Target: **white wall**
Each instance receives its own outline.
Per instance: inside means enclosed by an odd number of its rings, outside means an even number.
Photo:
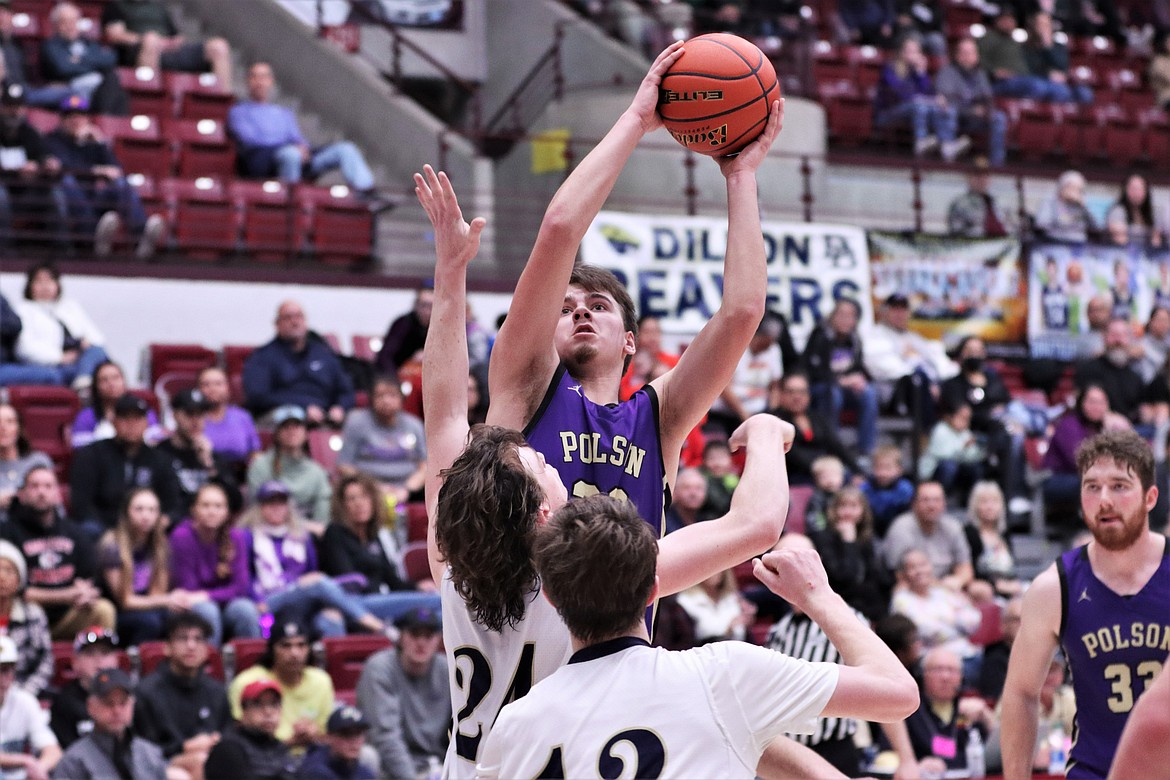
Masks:
[[[413,290],[264,283],[120,278],[71,274],[67,268],[62,281],[66,294],[80,302],[106,336],[106,349],[137,385],[148,372],[143,364],[143,349],[151,343],[197,343],[218,351],[223,345],[259,345],[273,338],[275,309],[281,301],[291,298],[302,302],[313,330],[336,333],[344,351],[349,352],[352,335],[383,335],[391,321],[410,309],[414,295]],[[492,328],[498,315],[506,310],[511,296],[501,294],[473,293],[469,297],[477,320]],[[0,290],[10,302],[22,296],[24,274],[0,273]]]

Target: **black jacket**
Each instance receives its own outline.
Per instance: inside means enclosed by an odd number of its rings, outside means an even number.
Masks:
[[[178,482],[179,498],[175,515],[171,515],[172,525],[187,515],[197,492],[205,483],[212,482],[223,487],[227,495],[230,511],[234,514],[239,512],[243,506],[243,500],[238,481],[229,462],[220,455],[213,453],[212,459],[213,465],[210,469],[203,464],[194,448],[183,445],[173,436],[157,444],[157,450],[167,458]]]
[[[88,735],[93,730],[93,722],[88,713],[87,706],[88,693],[77,678],[66,683],[53,697],[50,709],[50,726],[63,750],[84,736]]]
[[[125,445],[116,439],[107,439],[94,442],[76,451],[70,474],[72,517],[78,521],[97,520],[109,528],[114,529],[125,493],[135,487],[150,487],[159,498],[162,513],[168,516],[173,524],[179,522],[180,493],[178,479],[168,458],[155,448],[143,444],[131,459]]]
[[[134,729],[137,734],[159,745],[168,759],[182,752],[184,741],[200,734],[221,732],[232,721],[225,685],[203,672],[193,680],[177,676],[165,662],[153,673],[143,679],[137,687],[134,717]]]
[[[811,384],[826,384],[835,383],[840,376],[852,373],[861,373],[867,376],[863,364],[862,342],[856,333],[842,338],[830,330],[826,325],[815,329],[810,336],[802,358]]]
[[[93,546],[82,529],[56,512],[51,525],[45,528],[36,512],[21,504],[16,497],[10,506],[9,521],[0,526],[0,537],[10,542],[22,552],[28,569],[28,586],[49,589],[66,589],[79,579],[86,579],[96,582],[98,573],[96,556]],[[69,604],[42,605],[50,622],[55,623],[69,610]]]
[[[0,294],[0,363],[7,362],[15,362],[15,344],[22,328],[22,323],[19,317],[4,296]]]
[[[271,735],[245,727],[240,724],[233,724],[224,733],[219,743],[211,750],[204,767],[204,776],[210,780],[221,778],[236,780],[291,780],[295,774],[297,763],[285,744]]]
[[[318,546],[320,567],[323,572],[334,577],[356,572],[362,574],[367,580],[366,592],[413,590],[413,586],[400,578],[397,568],[384,554],[380,545],[376,540],[365,546],[355,533],[339,521],[328,525]]]

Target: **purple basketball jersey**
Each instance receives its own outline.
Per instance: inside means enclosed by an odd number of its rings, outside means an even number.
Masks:
[[[1123,729],[1132,707],[1160,670],[1170,653],[1170,543],[1158,568],[1139,593],[1126,597],[1116,594],[1094,575],[1085,546],[1066,552],[1056,561],[1062,589],[1062,614],[1060,639],[1071,673],[1077,708],[1067,777],[1074,778],[1106,778]]]
[[[659,435],[658,400],[655,391],[647,385],[627,401],[612,405],[598,405],[585,397],[580,386],[560,365],[538,410],[523,432],[529,444],[557,469],[572,499],[601,493],[629,500],[658,536],[662,535],[667,488]]]

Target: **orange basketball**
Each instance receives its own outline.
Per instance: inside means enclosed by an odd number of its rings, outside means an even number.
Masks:
[[[724,33],[710,33],[685,41],[684,51],[662,78],[659,94],[658,110],[666,128],[677,141],[690,150],[712,156],[722,156],[738,152],[757,137],[765,127],[771,104],[780,97],[780,90],[773,65],[754,44],[740,37]]]

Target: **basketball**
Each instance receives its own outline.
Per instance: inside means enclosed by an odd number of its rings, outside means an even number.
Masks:
[[[739,152],[764,130],[772,103],[780,97],[780,90],[773,65],[754,44],[738,36],[724,33],[700,35],[685,42],[683,53],[663,76],[660,87],[658,109],[666,128],[677,141],[689,150],[712,156],[722,156]]]

